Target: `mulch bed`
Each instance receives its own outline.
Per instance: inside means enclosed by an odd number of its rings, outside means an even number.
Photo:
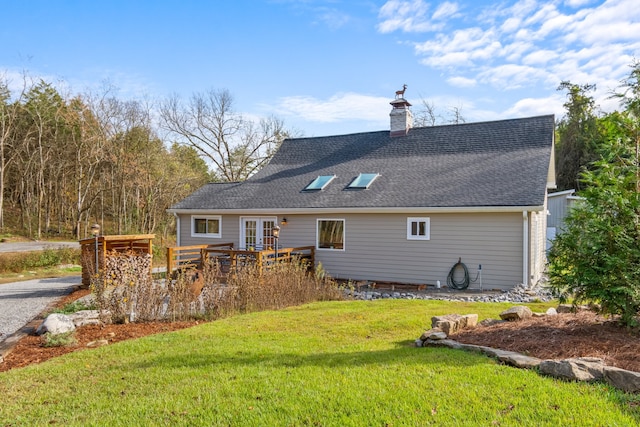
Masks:
[[[574,313],[566,313],[512,322],[505,322],[489,326],[480,326],[454,334],[450,338],[462,343],[480,345],[517,352],[542,359],[560,359],[580,357],[597,357],[603,359],[605,364],[640,373],[640,332],[639,328],[631,329],[620,326],[615,320],[601,316],[585,309]]]
[[[0,372],[33,364],[40,363],[55,357],[72,352],[87,349],[86,345],[90,342],[105,339],[111,344],[117,342],[141,337],[154,334],[182,329],[197,325],[199,321],[183,321],[179,322],[159,322],[116,324],[100,326],[87,326],[76,329],[74,336],[77,344],[67,347],[42,347],[42,337],[34,335],[28,335],[19,340],[15,346],[4,358],[4,362],[0,364]],[[60,308],[88,294],[90,290],[82,289],[67,295],[56,303],[52,308]]]

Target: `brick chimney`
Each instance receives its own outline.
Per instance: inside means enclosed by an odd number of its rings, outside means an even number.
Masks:
[[[411,105],[407,100],[402,97],[399,97],[390,103],[393,107],[390,113],[390,136],[392,137],[405,136],[413,125],[413,117],[409,108]]]

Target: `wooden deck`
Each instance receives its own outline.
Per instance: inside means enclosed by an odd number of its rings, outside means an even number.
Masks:
[[[260,270],[271,267],[277,262],[289,262],[296,260],[308,262],[310,267],[315,266],[315,246],[310,246],[287,248],[280,248],[276,251],[272,249],[266,250],[248,250],[234,249],[233,243],[223,243],[219,244],[167,247],[167,278],[174,272],[190,268],[201,269],[205,261],[215,259],[224,274],[249,265],[257,265]]]

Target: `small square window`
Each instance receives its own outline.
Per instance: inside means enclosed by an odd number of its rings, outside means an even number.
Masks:
[[[407,219],[407,239],[412,240],[430,240],[430,218],[426,217],[416,218],[418,217],[411,217]]]
[[[344,250],[344,243],[345,239],[344,230],[345,221],[342,219],[317,219],[317,248],[321,249]]]
[[[221,216],[192,216],[192,237],[206,237],[221,238]]]

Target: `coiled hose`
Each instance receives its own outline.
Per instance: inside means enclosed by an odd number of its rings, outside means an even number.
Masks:
[[[466,265],[461,262],[461,258],[459,258],[458,263],[454,264],[449,273],[447,277],[447,281],[448,287],[458,290],[462,290],[467,288],[471,282],[468,269]],[[463,277],[460,281],[454,278],[457,269],[463,269]],[[472,281],[475,282],[478,278],[478,276]]]

